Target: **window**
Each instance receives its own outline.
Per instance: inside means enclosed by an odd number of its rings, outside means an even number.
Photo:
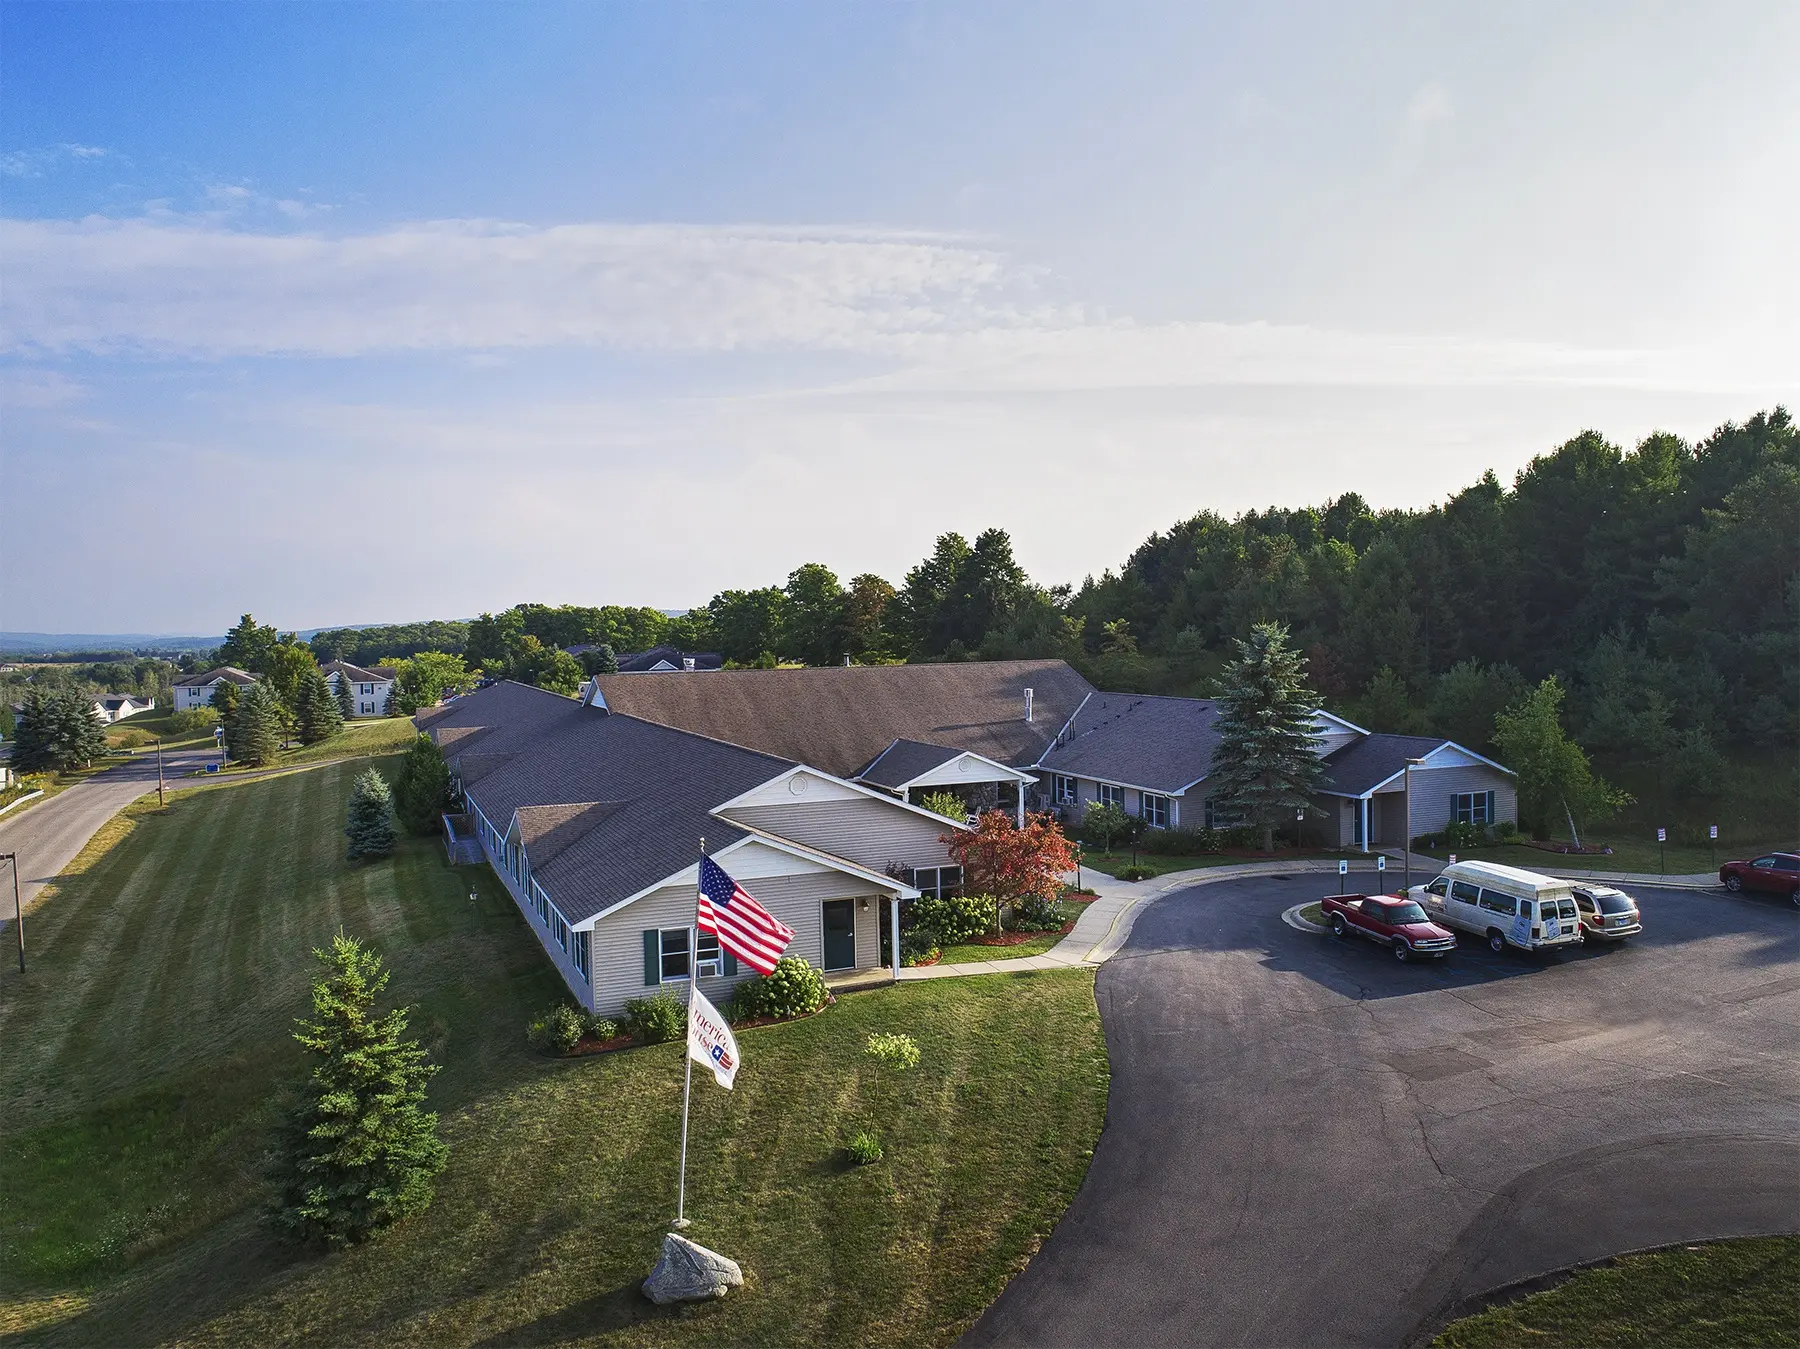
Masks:
[[[1516,913],[1517,903],[1514,897],[1492,890],[1484,888],[1480,890],[1479,907],[1499,915],[1512,916]]]
[[[688,950],[689,930],[685,928],[664,929],[659,932],[660,981],[685,980],[689,972]]]
[[[1208,830],[1222,830],[1242,827],[1245,821],[1243,811],[1209,797],[1204,804],[1205,826]]]
[[[1425,923],[1430,921],[1423,908],[1415,902],[1407,902],[1387,907],[1387,921],[1392,924],[1404,924]]]
[[[1447,894],[1448,884],[1444,878],[1440,876],[1429,883],[1426,888],[1428,892],[1440,896]]]
[[[1102,803],[1116,806],[1123,809],[1124,805],[1124,787],[1102,782],[1097,785],[1098,798]]]
[[[1141,816],[1150,827],[1165,829],[1169,827],[1170,807],[1169,797],[1144,792],[1141,796]]]
[[[560,949],[566,952],[569,950],[570,932],[568,925],[560,911],[551,906],[549,913],[549,924],[552,937]]]
[[[718,977],[722,971],[721,953],[718,939],[715,934],[699,933],[697,946],[698,972],[701,977]]]
[[[1485,825],[1495,823],[1495,793],[1491,791],[1481,792],[1453,793],[1451,800],[1451,823]]]
[[[573,945],[570,953],[572,961],[585,980],[591,982],[591,932],[586,930],[573,932]]]
[[[948,896],[962,884],[962,869],[957,866],[944,866],[935,868],[917,868],[912,871],[912,884],[921,891],[922,897],[941,898]]]
[[[1480,895],[1479,887],[1471,883],[1458,880],[1453,882],[1451,889],[1451,895],[1460,901],[1471,904],[1478,904]]]
[[[1074,777],[1057,774],[1053,776],[1053,800],[1056,805],[1075,805],[1078,800],[1077,782]]]

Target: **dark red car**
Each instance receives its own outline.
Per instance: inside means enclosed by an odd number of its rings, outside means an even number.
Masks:
[[[1416,956],[1442,958],[1456,949],[1455,933],[1431,921],[1422,906],[1412,900],[1396,896],[1324,896],[1321,906],[1334,935],[1341,938],[1354,933],[1388,947],[1397,960],[1404,962]]]
[[[1719,869],[1720,882],[1733,893],[1749,891],[1772,893],[1787,896],[1800,906],[1800,854],[1779,852],[1761,856],[1752,860],[1727,862]]]

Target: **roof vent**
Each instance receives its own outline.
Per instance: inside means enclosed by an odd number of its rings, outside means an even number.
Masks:
[[[1026,687],[1024,691],[1025,715],[1024,720],[1029,723],[1033,721],[1033,713],[1034,691],[1031,687]]]
[[[682,669],[686,672],[693,672],[696,668],[696,658],[690,657],[682,657]]]

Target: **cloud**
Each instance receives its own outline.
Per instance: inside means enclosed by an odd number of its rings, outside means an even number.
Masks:
[[[82,400],[88,394],[83,384],[58,371],[20,368],[0,372],[0,408],[27,409],[51,409],[64,407]]]
[[[1447,88],[1439,82],[1433,81],[1418,88],[1409,99],[1406,110],[1407,119],[1410,123],[1421,126],[1444,122],[1453,118],[1455,114],[1454,104]]]
[[[1046,275],[968,237],[871,229],[585,223],[540,228],[470,220],[414,223],[348,236],[234,229],[219,219],[160,215],[134,220],[0,221],[0,243],[12,273],[0,312],[0,350],[29,355],[80,353],[185,358],[288,356],[339,358],[388,353],[439,353],[486,359],[514,350],[591,348],[659,353],[750,352],[850,353],[870,359],[863,377],[809,392],[1014,391],[1265,384],[1426,385],[1537,382],[1716,388],[1751,388],[1774,372],[1774,357],[1727,352],[1715,344],[1686,351],[1593,349],[1547,343],[1338,331],[1293,324],[1181,322],[1143,324],[1051,298]],[[227,214],[246,203],[282,205],[242,185],[217,185],[209,195]]]
[[[15,177],[39,177],[62,161],[88,162],[108,157],[112,153],[103,148],[71,143],[64,143],[59,145],[28,150],[18,150],[0,154],[0,175]]]

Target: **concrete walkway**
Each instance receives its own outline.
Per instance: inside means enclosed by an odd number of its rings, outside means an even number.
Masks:
[[[1098,966],[1123,947],[1141,910],[1150,902],[1172,892],[1206,884],[1250,877],[1313,874],[1336,876],[1337,859],[1308,859],[1260,861],[1172,872],[1143,882],[1124,882],[1101,873],[1088,873],[1097,898],[1088,905],[1069,934],[1048,952],[1028,957],[902,968],[898,977],[901,982],[942,978]],[[1390,857],[1386,873],[1376,870],[1375,854],[1351,857],[1348,891],[1398,890],[1406,872]],[[1613,884],[1705,888],[1717,885],[1716,873],[1673,876],[1583,871],[1572,876]],[[1435,876],[1446,865],[1434,858],[1413,854],[1410,865],[1415,884]]]

